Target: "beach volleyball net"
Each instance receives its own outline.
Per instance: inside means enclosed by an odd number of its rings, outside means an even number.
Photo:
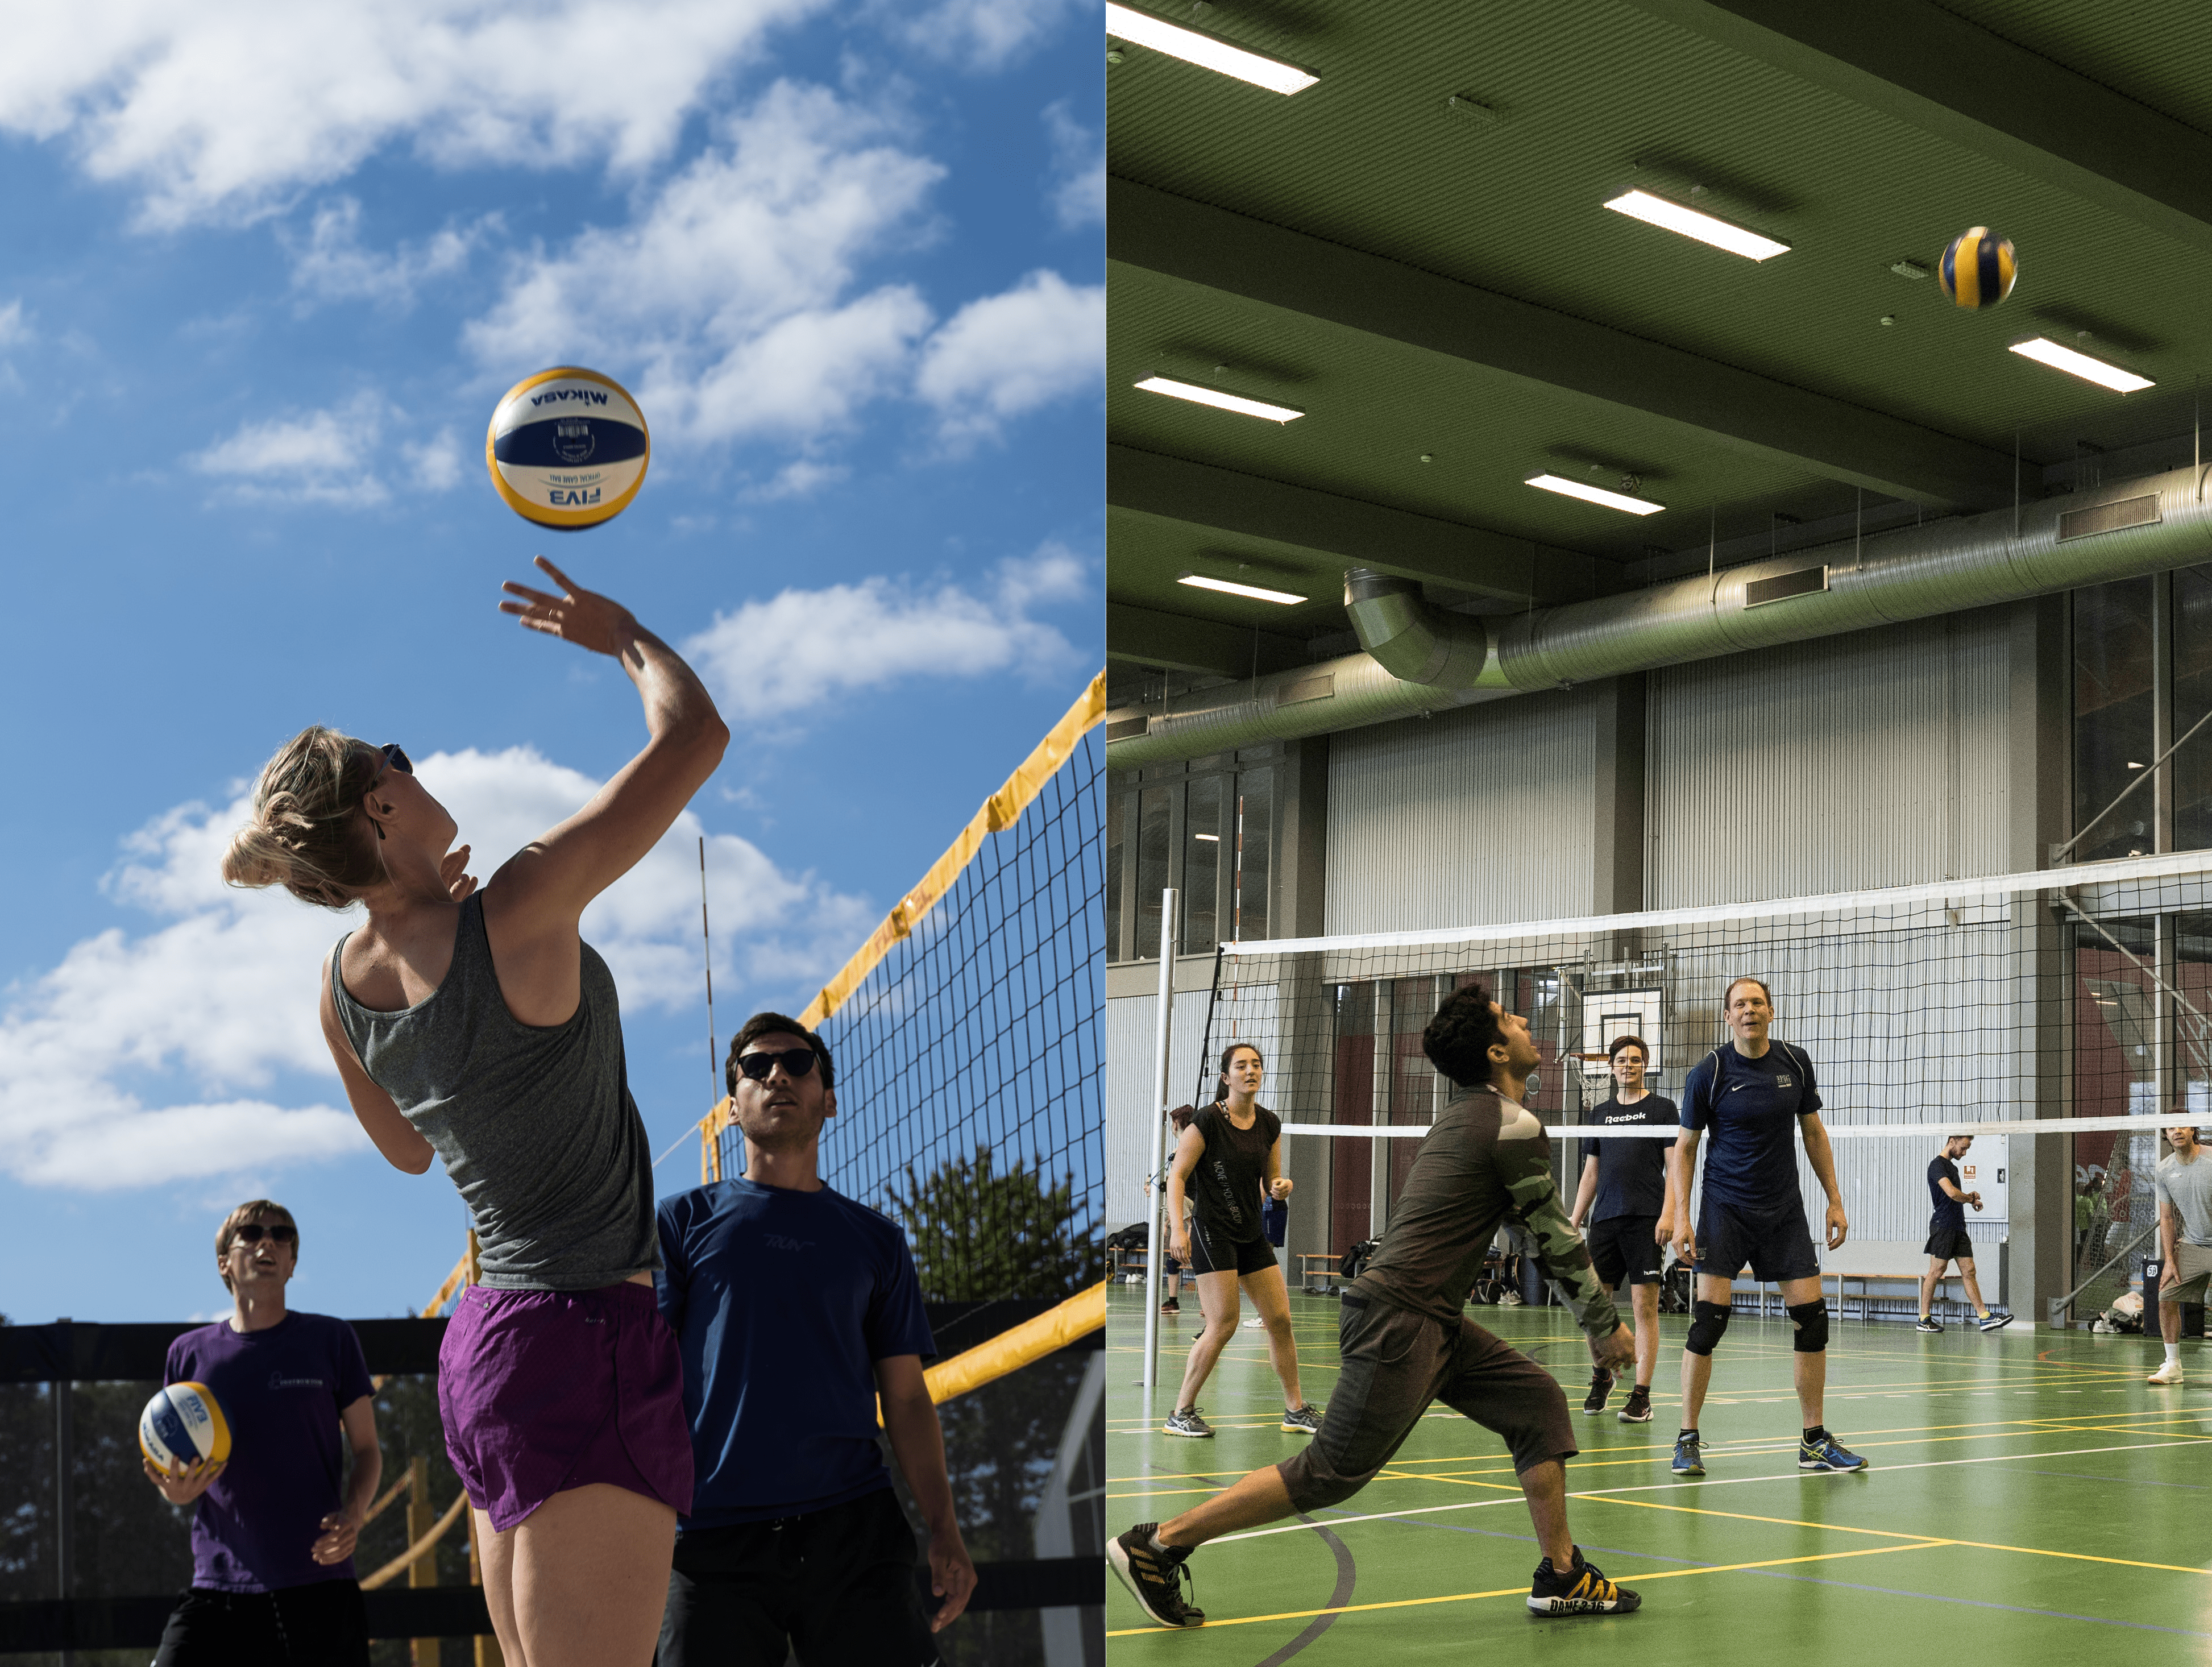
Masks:
[[[1573,1136],[1613,1091],[1607,1044],[1626,1033],[1647,1043],[1652,1091],[1679,1100],[1687,1071],[1729,1037],[1721,1011],[1729,982],[1750,976],[1771,988],[1774,1039],[1802,1052],[1816,1079],[1853,1240],[1917,1244],[1929,1231],[1928,1166],[1950,1134],[1974,1135],[1964,1187],[1984,1198],[1967,1228],[1995,1262],[2012,1221],[2062,1200],[2081,1316],[2118,1293],[2155,1241],[2153,1177],[2161,1127],[2212,1119],[2212,854],[2197,853],[1766,903],[1499,925],[1223,945],[1218,956],[1202,1053],[1209,1066],[1231,1042],[1252,1042],[1267,1056],[1267,1098],[1291,1137],[1327,1140],[1328,1248],[1337,1252],[1382,1230],[1425,1129],[1453,1092],[1423,1056],[1421,1032],[1445,996],[1476,979],[1528,1024],[1541,1059],[1528,1103],[1554,1133],[1562,1189],[1571,1199],[1581,1150]],[[2011,1187],[2014,1159],[2045,1174],[2033,1202]],[[1801,1151],[1801,1182],[1815,1208],[1823,1195]],[[2048,1188],[2051,1164],[2066,1171],[2063,1192]],[[1626,1137],[1672,1140],[1672,1130],[1654,1128]]]
[[[1103,1277],[1100,1216],[1103,1074],[1098,1016],[1103,1002],[1103,746],[1094,731],[1105,707],[1103,673],[1086,690],[800,1016],[824,1038],[836,1062],[839,1113],[823,1130],[822,1174],[832,1187],[882,1210],[905,1228],[928,1299],[1065,1298]],[[724,1103],[703,1126],[702,1171],[708,1180],[743,1169],[742,1140]]]

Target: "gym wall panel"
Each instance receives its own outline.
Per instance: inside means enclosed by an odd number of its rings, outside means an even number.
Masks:
[[[1152,1115],[1157,1079],[1157,995],[1109,999],[1105,1005],[1106,1094],[1105,1098],[1106,1221],[1109,1231],[1148,1218],[1143,1183],[1152,1165]],[[1202,989],[1177,991],[1173,1001],[1170,1079],[1176,1104],[1190,1095],[1198,1080],[1200,1051],[1209,992]]]
[[[1326,932],[1332,934],[1411,929],[1578,915],[1591,908],[1595,845],[1595,714],[1589,696],[1567,691],[1526,696],[1334,735],[1329,754]]]
[[[1984,610],[1663,669],[1650,675],[1647,747],[1646,903],[1652,909],[1744,901],[2001,873],[2007,867],[2008,640],[2000,611]]]

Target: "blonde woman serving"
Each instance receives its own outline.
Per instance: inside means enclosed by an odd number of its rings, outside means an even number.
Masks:
[[[642,1667],[653,1658],[679,1512],[691,1505],[693,1467],[676,1342],[656,1310],[652,1274],[660,1266],[647,1142],[627,1083],[617,989],[605,962],[578,934],[581,911],[648,852],[718,764],[729,735],[701,682],[673,652],[612,599],[583,590],[541,557],[558,594],[508,583],[500,608],[529,628],[618,660],[642,697],[648,742],[585,806],[508,859],[478,891],[453,818],[416,779],[405,752],[311,727],[286,745],[261,773],[251,824],[235,835],[222,870],[232,884],[283,886],[308,903],[367,912],[325,964],[321,1025],[357,1119],[391,1164],[419,1175],[439,1156],[471,1210],[481,1245],[482,1282],[465,1290],[441,1348],[440,1397],[449,1453],[475,1511],[492,1621],[510,1667]]]

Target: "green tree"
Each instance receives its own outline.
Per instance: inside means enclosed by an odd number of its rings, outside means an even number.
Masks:
[[[995,1299],[1063,1299],[1104,1278],[1104,1246],[1091,1216],[1091,1200],[1077,1195],[1072,1172],[1054,1184],[1019,1159],[999,1173],[992,1147],[978,1145],[973,1159],[951,1159],[924,1179],[908,1165],[904,1194],[892,1188],[888,1197],[907,1234],[925,1299],[940,1301]]]

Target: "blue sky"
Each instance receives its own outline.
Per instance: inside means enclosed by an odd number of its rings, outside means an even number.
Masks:
[[[474,845],[479,873],[574,806],[643,742],[638,701],[617,668],[501,618],[497,588],[542,550],[693,657],[737,736],[683,825],[585,921],[622,982],[631,1083],[658,1153],[709,1103],[694,841],[708,839],[720,1040],[754,1007],[802,1004],[1080,691],[1103,659],[1103,69],[1092,6],[663,0],[527,8],[415,0],[349,11],[235,0],[163,9],[92,0],[19,18],[0,72],[0,421],[13,488],[0,553],[10,650],[0,661],[8,793],[0,823],[0,1310],[17,1320],[179,1318],[221,1308],[211,1233],[229,1203],[265,1191],[302,1219],[300,1306],[384,1315],[423,1301],[459,1252],[465,1214],[441,1173],[409,1178],[386,1166],[354,1129],[314,1021],[317,964],[348,920],[271,895],[226,892],[214,870],[252,776],[281,741],[313,721],[406,747]],[[623,516],[581,535],[539,532],[502,507],[484,476],[482,435],[499,393],[526,374],[568,362],[622,380],[654,428],[650,477]],[[688,1149],[659,1171],[665,1188],[696,1178]]]

